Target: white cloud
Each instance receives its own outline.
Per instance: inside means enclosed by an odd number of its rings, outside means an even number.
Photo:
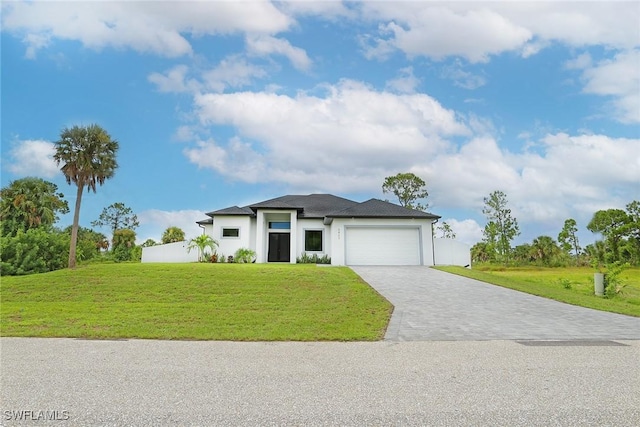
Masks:
[[[223,92],[227,87],[236,88],[242,87],[251,84],[255,78],[262,78],[266,76],[265,70],[253,64],[251,64],[244,58],[238,55],[234,55],[220,61],[217,67],[203,73],[203,79],[207,88],[216,92]]]
[[[438,59],[442,59],[448,56],[461,56],[472,62],[486,62],[493,55],[520,48],[532,38],[532,33],[522,26],[514,23],[485,5],[469,8],[467,3],[464,7],[454,4],[443,5],[426,2],[393,3],[377,2],[364,3],[365,14],[388,22],[380,27],[380,33],[368,52],[370,56],[388,52],[390,46],[397,48],[411,57],[420,55]]]
[[[553,42],[559,42],[573,47],[600,46],[625,50],[637,47],[640,43],[638,36],[638,8],[634,2],[582,2],[578,8],[575,2],[452,2],[446,3],[424,2],[366,2],[362,4],[362,19],[381,23],[378,33],[362,36],[366,46],[365,56],[370,57],[385,57],[396,48],[409,56],[425,56],[437,59],[453,56],[463,57],[472,62],[486,62],[491,56],[511,51],[518,52],[525,58],[535,54]]]
[[[613,59],[602,61],[592,67],[585,70],[583,76],[586,82],[583,92],[612,97],[612,111],[606,112],[623,123],[640,123],[640,49],[619,53]]]
[[[184,65],[177,65],[170,69],[164,74],[158,73],[153,73],[148,76],[148,80],[156,85],[158,90],[162,92],[172,93],[189,92],[197,91],[200,87],[199,83],[193,79],[186,79],[186,76],[189,70],[188,66]]]
[[[401,93],[414,93],[416,89],[420,82],[420,80],[414,75],[412,67],[407,67],[399,70],[399,75],[397,78],[387,81],[386,86],[387,89]]]
[[[234,140],[225,145],[211,142],[202,142],[184,152],[188,157],[202,167],[210,167],[219,172],[227,173],[247,182],[277,182],[291,184],[300,188],[328,188],[328,184],[335,185],[334,190],[352,188],[369,188],[374,181],[378,187],[381,175],[403,169],[407,158],[425,157],[435,153],[444,145],[443,136],[467,134],[469,130],[456,117],[452,111],[445,109],[431,97],[422,94],[402,95],[375,91],[361,83],[345,80],[334,86],[326,86],[326,97],[312,96],[302,93],[292,97],[270,93],[256,93],[208,94],[195,96],[196,113],[202,125],[235,126],[239,137],[246,141]],[[229,172],[242,169],[243,173]]]
[[[592,65],[592,58],[589,53],[585,52],[572,59],[565,62],[565,68],[571,70],[580,69],[580,70],[588,68]]]
[[[92,49],[101,49],[105,47],[128,48],[141,52],[150,52],[169,57],[175,57],[192,53],[192,47],[182,34],[205,35],[240,33],[244,32],[270,34],[287,30],[293,21],[268,1],[242,2],[223,1],[217,2],[159,2],[144,1],[136,2],[4,2],[2,6],[2,25],[3,31],[24,35],[23,39],[27,46],[27,56],[34,57],[37,50],[50,44],[51,39],[75,40]]]
[[[52,178],[59,174],[60,172],[53,158],[55,151],[55,145],[49,141],[39,140],[25,140],[17,142],[10,152],[11,160],[8,162],[7,169],[14,174],[26,176],[35,176],[47,178]]]
[[[472,245],[482,240],[483,235],[482,234],[483,227],[480,226],[475,220],[471,219],[458,220],[454,218],[449,218],[445,219],[441,219],[440,222],[445,222],[450,225],[451,228],[456,235],[456,240],[460,241],[467,244]],[[436,237],[440,237],[441,233],[436,231]]]
[[[188,240],[202,234],[202,230],[195,222],[207,218],[204,212],[196,210],[188,210],[168,211],[153,209],[140,212],[137,216],[140,223],[140,227],[137,231],[137,243],[141,243],[150,238],[160,243],[163,232],[169,227],[174,226],[181,228],[185,233],[186,240]]]
[[[246,38],[247,47],[249,52],[255,55],[262,56],[267,56],[275,54],[286,56],[295,68],[305,71],[310,68],[312,62],[303,49],[291,45],[287,40],[267,35],[251,35]]]

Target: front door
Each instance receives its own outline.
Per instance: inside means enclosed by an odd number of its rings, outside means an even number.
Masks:
[[[268,262],[290,262],[290,233],[280,233],[269,233]]]

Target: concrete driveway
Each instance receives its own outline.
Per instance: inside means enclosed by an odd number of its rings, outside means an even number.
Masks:
[[[637,318],[578,307],[507,289],[422,266],[402,266],[398,267],[384,266],[359,266],[351,268],[395,306],[394,312],[385,337],[387,341],[489,340],[640,340],[640,318]]]

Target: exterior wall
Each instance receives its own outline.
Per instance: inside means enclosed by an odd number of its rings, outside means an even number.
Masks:
[[[250,216],[242,216],[232,215],[220,216],[216,215],[214,219],[214,223],[209,232],[212,237],[218,242],[218,246],[216,250],[219,256],[224,255],[225,257],[233,256],[238,249],[243,248],[249,248],[255,251],[255,236],[251,222]],[[223,237],[222,232],[223,228],[239,228],[239,237]]]
[[[423,265],[434,265],[434,257],[432,231],[432,224],[433,220],[425,219],[390,219],[368,218],[335,218],[332,223],[330,232],[332,245],[331,252],[332,265],[345,265],[345,257],[346,247],[345,236],[346,228],[350,226],[374,226],[379,227],[410,226],[419,227],[421,240],[422,260]]]
[[[435,265],[453,265],[469,267],[471,266],[471,255],[469,246],[461,242],[451,239],[446,239],[436,238],[434,240],[435,254]]]
[[[322,219],[297,219],[297,238],[295,242],[292,239],[292,243],[295,243],[296,247],[296,257],[299,257],[304,251],[309,255],[317,254],[319,256],[327,255],[331,256],[331,226],[324,225]],[[322,240],[323,246],[322,251],[305,251],[305,230],[323,230],[323,235]]]
[[[142,248],[142,263],[161,263],[165,262],[170,263],[179,263],[198,262],[198,249],[193,249],[189,253],[187,249],[188,243],[186,240],[181,242],[178,242]]]

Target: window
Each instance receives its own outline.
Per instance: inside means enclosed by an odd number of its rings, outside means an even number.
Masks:
[[[268,223],[269,229],[290,229],[290,222],[270,222]]]
[[[223,228],[222,231],[222,237],[236,238],[239,237],[239,228]]]
[[[305,251],[322,251],[322,230],[305,230]]]

